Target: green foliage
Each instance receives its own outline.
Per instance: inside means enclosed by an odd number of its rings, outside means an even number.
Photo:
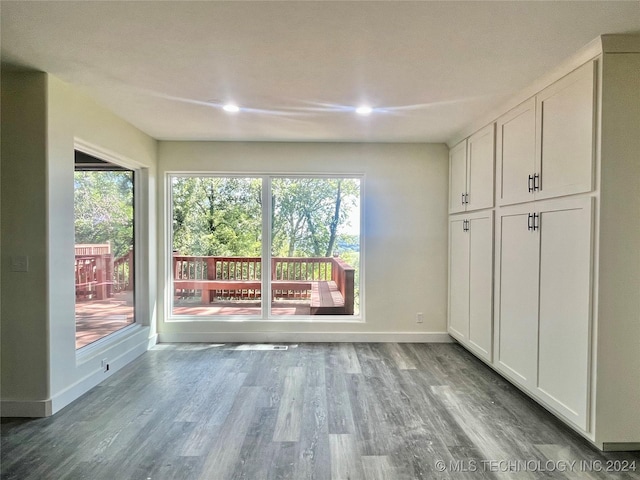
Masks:
[[[173,249],[183,255],[248,256],[261,256],[261,178],[176,176],[172,178],[173,218]],[[340,229],[346,225],[349,215],[357,204],[359,193],[359,181],[352,179],[300,178],[275,178],[272,182],[272,255],[277,256],[330,256],[339,250]],[[343,239],[341,246],[358,244],[357,237],[352,236],[346,244]]]
[[[272,229],[272,253],[277,256],[332,256],[336,250],[336,242],[341,227],[346,225],[349,214],[357,204],[359,193],[359,181],[353,179],[331,178],[277,178],[272,181],[273,208]]]
[[[172,182],[173,208],[173,250],[185,255],[222,256],[259,256],[261,252],[261,180],[256,178],[214,177],[173,177]]]
[[[75,243],[100,244],[111,242],[113,254],[115,258],[126,254],[133,245],[133,226],[134,220],[133,207],[133,172],[127,171],[75,171],[74,176]]]

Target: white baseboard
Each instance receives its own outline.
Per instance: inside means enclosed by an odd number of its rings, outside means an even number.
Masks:
[[[220,332],[204,332],[192,333],[183,332],[179,333],[159,333],[159,343],[234,343],[238,342],[259,343],[271,342],[304,343],[358,342],[363,343],[385,343],[389,342],[406,343],[452,343],[452,339],[447,332],[378,332],[363,333],[359,332]]]
[[[3,417],[12,417],[35,418],[46,417],[52,415],[52,403],[50,399],[46,400],[36,401],[26,401],[4,400],[0,401],[0,415]]]
[[[53,396],[51,399],[51,414],[54,414],[90,390],[138,357],[147,351],[149,348],[146,341],[139,343],[119,356],[114,358],[109,361],[109,371],[105,372],[100,368],[96,369],[92,372],[69,387]]]
[[[157,333],[152,335],[148,338],[148,346],[147,344],[148,349],[156,345],[159,341],[159,337]]]

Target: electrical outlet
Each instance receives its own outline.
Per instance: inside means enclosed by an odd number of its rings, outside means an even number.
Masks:
[[[416,322],[419,323],[423,323],[424,319],[424,314],[420,312],[416,314]]]
[[[104,373],[108,372],[109,370],[109,364],[107,359],[105,357],[101,362],[101,367]]]

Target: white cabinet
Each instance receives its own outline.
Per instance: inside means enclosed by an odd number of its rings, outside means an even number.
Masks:
[[[497,120],[497,205],[507,205],[592,191],[593,187],[594,144],[595,62],[588,62]]]
[[[491,123],[451,149],[450,154],[449,213],[456,213],[484,209],[494,207],[494,179],[495,143],[494,124]]]
[[[640,328],[638,298],[640,287],[640,229],[638,225],[640,163],[637,156],[640,149],[640,96],[637,89],[640,76],[640,35],[603,35],[554,72],[527,88],[495,122],[496,127],[493,337],[492,367],[602,450],[637,450],[640,445],[640,380]],[[488,298],[481,279],[473,281],[474,273],[489,271],[474,264],[484,258],[474,252],[473,233],[479,231],[471,220],[470,238],[463,237],[459,227],[475,213],[462,213],[450,217],[450,264],[449,333],[473,353],[486,360],[473,325],[485,315],[481,300]],[[457,151],[458,171],[465,171],[464,183],[460,179],[450,195],[451,206],[466,212],[476,199],[473,177],[473,151],[478,145],[471,135]],[[470,193],[470,204],[459,204],[462,193]],[[485,124],[494,119],[493,113],[485,118]]]
[[[591,314],[592,198],[584,198],[541,202],[500,209],[496,222],[496,367],[514,381],[525,387],[583,430],[587,428],[589,392],[589,359]]]
[[[537,137],[536,143],[539,147],[537,177],[534,187],[536,199],[548,198],[591,191],[593,187],[594,144],[595,62],[589,62],[583,66],[545,89],[536,97]]]
[[[466,207],[465,197],[467,186],[466,180],[467,170],[467,140],[464,140],[451,149],[449,155],[449,213],[456,213],[465,211]]]
[[[449,257],[449,333],[479,356],[490,362],[492,357],[492,340],[493,244],[493,211],[451,217],[449,224],[450,252]]]
[[[536,169],[536,141],[535,128],[536,124],[535,105],[535,98],[532,98],[522,104],[498,119],[496,128],[497,132],[496,139],[496,179],[497,201],[498,205],[506,205],[533,201],[533,173]]]

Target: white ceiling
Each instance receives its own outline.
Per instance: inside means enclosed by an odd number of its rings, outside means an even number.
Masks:
[[[105,1],[57,2],[2,1],[0,5],[2,62],[46,71],[76,86],[121,117],[155,138],[190,140],[349,141],[443,142],[450,139],[467,124],[494,108],[599,35],[607,33],[640,33],[640,1],[541,2],[537,1],[489,2],[397,2],[339,1],[323,2]],[[377,109],[368,117],[357,116],[352,108],[365,102]],[[235,115],[222,111],[220,105],[234,101],[244,109]]]

